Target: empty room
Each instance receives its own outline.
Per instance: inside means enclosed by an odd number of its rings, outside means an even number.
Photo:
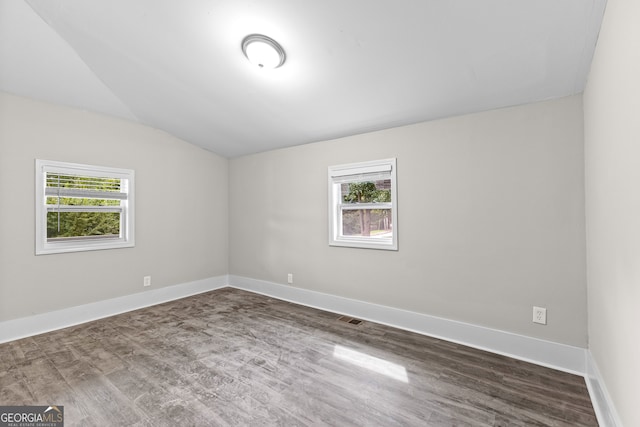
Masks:
[[[168,1],[0,0],[0,426],[271,426],[640,426],[640,190],[640,2],[633,0],[424,0],[388,1],[198,0]]]

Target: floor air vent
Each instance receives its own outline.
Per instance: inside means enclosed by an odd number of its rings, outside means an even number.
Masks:
[[[347,316],[342,316],[338,318],[338,320],[343,322],[348,323],[355,325],[359,325],[363,323],[363,321],[362,320]]]

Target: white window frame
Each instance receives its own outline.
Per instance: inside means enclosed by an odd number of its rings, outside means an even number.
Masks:
[[[396,175],[396,158],[331,166],[328,169],[328,213],[329,245],[346,247],[389,250],[398,250],[397,192]],[[393,230],[391,238],[375,238],[355,236],[342,236],[342,209],[363,209],[391,209],[392,224]],[[370,175],[374,179],[383,175],[390,179],[391,203],[344,204],[341,197],[340,185],[353,179],[353,182],[361,182],[363,177]]]
[[[134,219],[134,204],[135,174],[133,170],[47,160],[35,159],[35,251],[36,255],[122,248],[135,246]],[[121,179],[121,204],[114,209],[121,213],[120,234],[118,238],[100,239],[82,239],[63,241],[47,241],[47,217],[48,207],[46,201],[46,179],[47,173]]]

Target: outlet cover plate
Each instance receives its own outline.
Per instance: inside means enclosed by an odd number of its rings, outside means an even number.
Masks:
[[[548,324],[547,323],[547,317],[546,308],[538,307],[534,306],[533,309],[533,322],[536,323],[544,325]]]

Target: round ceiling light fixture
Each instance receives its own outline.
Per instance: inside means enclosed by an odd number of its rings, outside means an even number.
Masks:
[[[264,35],[258,34],[252,34],[245,37],[242,42],[242,51],[249,61],[261,68],[267,68],[272,69],[280,67],[285,61],[286,57],[284,49],[273,39]]]

